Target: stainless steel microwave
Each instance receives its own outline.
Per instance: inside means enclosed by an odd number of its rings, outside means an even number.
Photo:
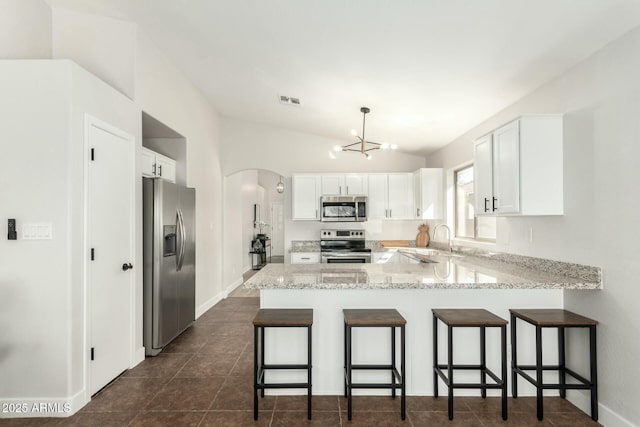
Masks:
[[[321,199],[321,221],[330,222],[362,222],[367,220],[367,196],[323,196]]]

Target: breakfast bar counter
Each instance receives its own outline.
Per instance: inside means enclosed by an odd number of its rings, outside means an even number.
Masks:
[[[313,393],[320,395],[341,395],[343,391],[343,309],[372,308],[395,308],[406,319],[407,377],[407,395],[433,395],[432,308],[484,308],[508,321],[510,308],[563,308],[563,294],[565,290],[595,292],[602,288],[600,268],[506,254],[473,254],[402,248],[406,261],[398,264],[269,264],[245,283],[245,288],[260,289],[261,308],[312,308],[314,312],[313,335]],[[361,328],[353,335],[354,363],[365,364],[389,363],[382,355],[388,355],[379,347],[386,345],[390,348],[390,331],[374,330],[380,328]],[[305,345],[306,335],[280,331],[271,330],[266,354],[281,363],[297,363],[306,358]],[[478,332],[472,328],[459,328],[454,336],[456,364],[477,363],[480,351]],[[521,327],[518,331],[519,362],[534,361],[534,328]],[[497,370],[499,366],[499,335],[487,332],[487,367]],[[543,353],[545,364],[557,361],[557,336],[543,334]],[[372,382],[388,380],[386,373],[362,371],[357,381]],[[270,381],[296,381],[296,372],[273,372]],[[519,395],[535,395],[535,389],[522,381]],[[446,357],[445,334],[441,332],[442,346],[441,361]],[[384,390],[362,390],[367,394],[389,394]],[[462,380],[474,373],[461,372],[455,376]]]

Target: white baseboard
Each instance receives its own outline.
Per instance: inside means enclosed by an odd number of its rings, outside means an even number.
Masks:
[[[243,277],[240,277],[228,286],[225,290],[226,293],[225,298],[229,295],[228,294],[234,290],[244,282]]]
[[[145,360],[145,348],[146,347],[142,346],[135,352],[133,363],[131,367],[129,368],[131,369],[136,366],[140,363]]]
[[[67,398],[44,398],[40,399],[36,398],[3,398],[0,403],[0,419],[7,418],[24,418],[47,417],[68,417],[73,415],[88,403],[85,399],[85,390],[82,390],[74,395]]]
[[[203,314],[211,308],[225,297],[224,292],[216,295],[198,307],[196,309],[196,319],[198,319]]]
[[[598,403],[598,416],[599,414],[598,422],[602,425],[609,427],[637,427],[637,425],[628,420],[601,403]],[[574,391],[569,390],[567,393],[567,399],[573,404],[587,414],[591,413],[590,404],[590,395],[588,392]]]

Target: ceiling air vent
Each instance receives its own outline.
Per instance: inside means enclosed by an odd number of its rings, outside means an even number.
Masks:
[[[299,106],[301,105],[301,101],[300,98],[292,97],[281,95],[280,94],[279,99],[282,104],[290,105]]]

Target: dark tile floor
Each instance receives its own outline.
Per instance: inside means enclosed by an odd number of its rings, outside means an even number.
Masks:
[[[337,396],[314,396],[313,422],[306,421],[306,396],[265,397],[262,401],[259,420],[255,424],[252,417],[252,320],[259,305],[258,298],[227,298],[207,312],[188,330],[167,347],[159,356],[147,359],[137,367],[127,372],[93,398],[89,404],[73,417],[62,419],[24,419],[0,420],[0,426],[279,426],[315,425],[320,426],[496,426],[500,425],[525,426],[596,426],[589,417],[561,398],[549,398],[545,404],[545,421],[539,423],[535,417],[535,403],[530,397],[509,401],[509,421],[501,421],[499,398],[455,398],[455,419],[448,421],[446,410],[446,398],[435,399],[428,397],[407,397],[408,416],[405,422],[400,421],[399,400],[393,400],[389,397],[354,397],[354,411],[352,423],[347,421],[345,399]]]

